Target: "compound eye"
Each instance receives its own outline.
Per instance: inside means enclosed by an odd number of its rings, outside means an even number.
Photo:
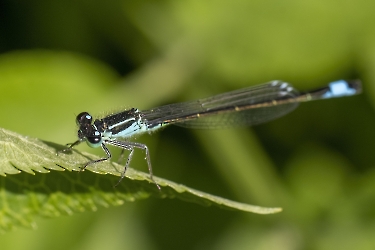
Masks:
[[[100,133],[96,131],[94,134],[86,137],[87,142],[90,147],[98,147],[100,146],[102,142],[102,138]]]
[[[76,117],[76,121],[78,125],[80,125],[91,124],[92,120],[92,116],[88,113],[87,112],[83,112],[81,113]]]
[[[93,136],[91,137],[87,137],[88,142],[92,144],[96,144],[101,142],[101,136]]]

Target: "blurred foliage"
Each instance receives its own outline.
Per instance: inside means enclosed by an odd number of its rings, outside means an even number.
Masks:
[[[375,60],[374,2],[369,0],[349,1],[298,1],[294,0],[236,1],[119,1],[21,1],[0,0],[0,97],[1,127],[23,134],[62,144],[76,140],[75,115],[83,111],[100,114],[131,106],[143,109],[170,103],[203,97],[279,78],[292,83],[302,91],[324,85],[333,80],[358,77],[364,81],[364,93],[360,96],[305,103],[291,114],[269,123],[251,128],[211,131],[195,131],[172,126],[156,134],[135,139],[149,146],[155,175],[233,200],[265,206],[281,206],[285,211],[273,216],[252,215],[170,200],[150,199],[117,207],[52,219],[39,219],[37,230],[20,230],[0,236],[3,249],[119,249],[359,249],[373,249],[375,245],[373,234],[375,227],[375,154],[371,151],[374,140]],[[146,168],[142,153],[136,152],[133,167]],[[79,149],[88,150],[83,144]]]

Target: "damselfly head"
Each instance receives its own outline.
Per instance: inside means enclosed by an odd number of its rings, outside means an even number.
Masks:
[[[101,133],[97,131],[96,127],[92,125],[92,117],[89,113],[85,112],[81,112],[77,117],[76,120],[78,127],[79,125],[78,136],[79,140],[82,141],[86,140],[87,144],[91,147],[98,147],[100,146],[102,142],[102,138]]]

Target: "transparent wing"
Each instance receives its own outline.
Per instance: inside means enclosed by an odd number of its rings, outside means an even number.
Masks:
[[[299,96],[298,91],[293,88],[290,84],[280,81],[273,81],[267,83],[237,90],[202,99],[157,107],[149,110],[141,111],[144,116],[143,118],[148,121],[149,129],[159,125],[174,124],[185,127],[201,129],[218,128],[227,128],[241,126],[246,126],[263,123],[274,119],[289,113],[297,107],[298,103],[295,98]]]

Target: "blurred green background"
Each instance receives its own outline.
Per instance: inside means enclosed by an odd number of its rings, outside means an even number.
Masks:
[[[373,151],[375,119],[374,109],[375,93],[375,28],[374,1],[367,0],[349,1],[320,0],[206,1],[191,0],[129,1],[114,0],[104,1],[22,1],[0,0],[0,126],[18,133],[62,144],[76,141],[75,115],[83,111],[98,115],[128,107],[147,109],[160,105],[200,98],[276,79],[286,80],[302,91],[324,86],[332,80],[360,78],[364,82],[363,95],[305,103],[292,113],[280,119],[256,127],[227,130],[195,131],[172,126],[150,136],[146,135],[134,140],[149,145],[155,175],[207,192],[234,200],[264,206],[281,206],[285,211],[275,215],[259,215],[201,206],[176,200],[161,200],[152,198],[106,209],[52,219],[38,218],[38,230],[20,229],[0,236],[1,249],[265,249],[375,249],[375,155]],[[143,151],[136,151],[131,167],[147,172]],[[77,149],[102,155],[101,150],[92,150],[81,144]]]

